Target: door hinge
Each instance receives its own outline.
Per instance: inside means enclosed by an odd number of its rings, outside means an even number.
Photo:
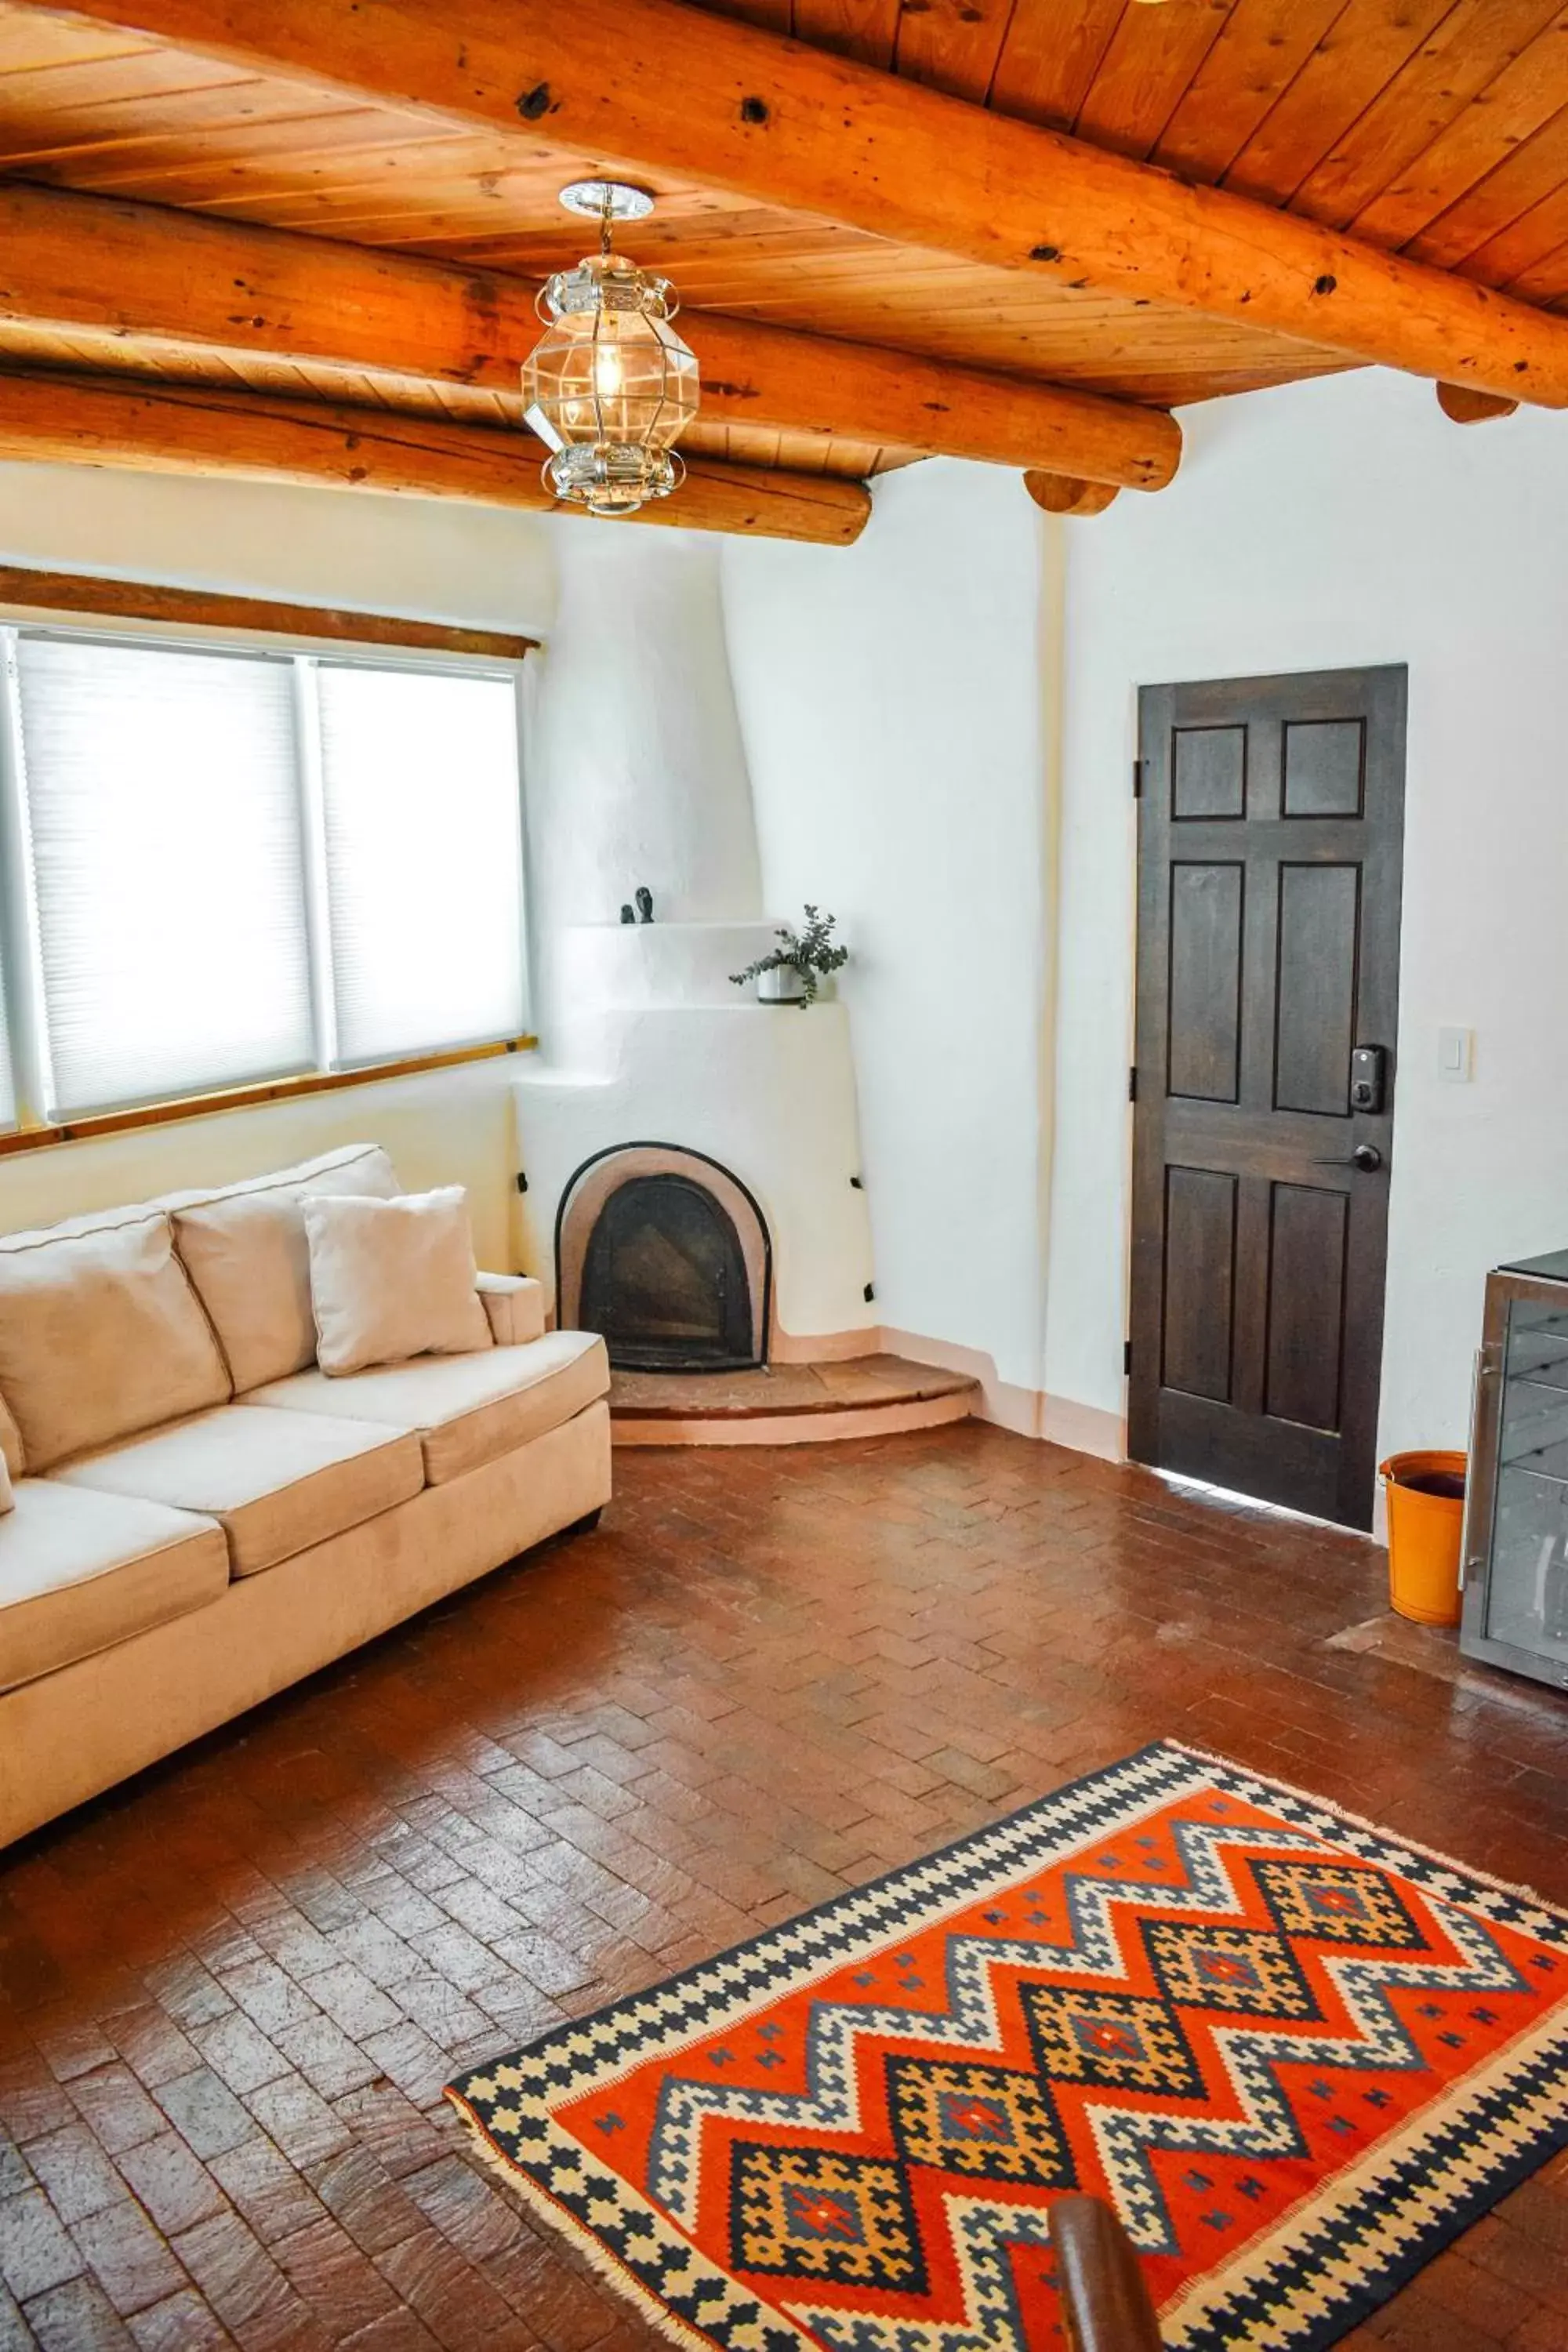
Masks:
[[[1140,799],[1142,793],[1142,776],[1143,760],[1135,758],[1132,762],[1132,793],[1135,800]]]
[[[521,1194],[526,1194],[530,1189],[528,1177],[525,1171],[518,1171],[516,1178],[516,1190]]]
[[[1132,1369],[1132,1341],[1129,1339],[1124,1341],[1123,1355],[1123,1366],[1124,1375],[1130,1376]]]
[[[1129,1072],[1128,1097],[1129,1103],[1136,1103],[1138,1095],[1138,1075],[1136,1066],[1131,1066]]]

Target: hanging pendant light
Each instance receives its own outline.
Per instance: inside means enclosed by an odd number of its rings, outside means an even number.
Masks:
[[[522,371],[527,423],[552,452],[542,471],[552,493],[597,515],[624,515],[678,488],[685,469],[672,445],[698,411],[700,386],[696,358],[669,323],[678,305],[673,288],[610,250],[614,222],[646,217],[655,200],[643,189],[611,181],[574,182],[561,193],[563,206],[600,222],[600,251],[549,278],[539,297],[540,314],[551,323]]]

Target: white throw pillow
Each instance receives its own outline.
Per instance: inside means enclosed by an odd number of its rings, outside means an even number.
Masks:
[[[301,1203],[310,1255],[311,1302],[318,1336],[317,1360],[323,1372],[336,1376],[425,1354],[463,1354],[492,1345],[488,1318],[476,1287],[477,1272],[464,1188],[453,1185],[429,1193],[387,1200],[307,1195]]]

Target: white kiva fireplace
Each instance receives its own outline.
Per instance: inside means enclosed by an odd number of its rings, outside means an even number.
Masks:
[[[627,1370],[720,1370],[864,1352],[877,1339],[847,1012],[829,998],[807,1011],[760,1003],[729,978],[774,946],[775,920],[764,917],[751,791],[725,655],[716,550],[695,536],[606,527],[559,534],[563,577],[559,621],[543,659],[529,797],[542,1052],[514,1083],[516,1129],[531,1269],[554,1280],[558,1320],[605,1331],[615,1364]],[[641,888],[651,895],[653,920],[620,919]]]

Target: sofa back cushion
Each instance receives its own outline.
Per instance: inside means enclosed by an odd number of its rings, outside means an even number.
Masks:
[[[214,1333],[177,1257],[168,1215],[144,1213],[134,1222],[67,1234],[11,1237],[0,1249],[0,1386],[20,1433],[26,1468],[37,1475],[70,1454],[228,1400],[232,1386]]]
[[[0,1395],[0,1457],[10,1478],[14,1481],[22,1477],[26,1467],[25,1455],[19,1430],[4,1397]]]
[[[173,1208],[176,1247],[221,1344],[237,1394],[298,1372],[316,1360],[316,1331],[311,1307],[309,1256],[302,1206],[307,1196],[391,1198],[398,1192],[396,1174],[386,1154],[377,1147],[357,1147],[235,1187],[205,1201]]]

